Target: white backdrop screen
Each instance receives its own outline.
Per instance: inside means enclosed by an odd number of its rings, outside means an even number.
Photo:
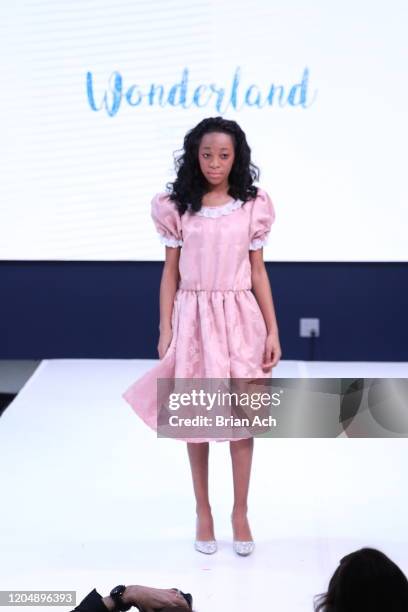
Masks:
[[[237,121],[246,133],[254,161],[261,169],[259,185],[268,191],[276,207],[276,221],[263,257],[271,261],[408,261],[408,190],[406,178],[406,144],[408,140],[407,2],[395,0],[384,2],[345,0],[339,2],[288,0],[154,0],[144,1],[68,0],[2,0],[0,5],[2,86],[1,104],[0,258],[6,260],[161,260],[165,249],[159,241],[150,216],[150,199],[174,177],[173,152],[180,150],[185,132],[205,117],[220,115]]]

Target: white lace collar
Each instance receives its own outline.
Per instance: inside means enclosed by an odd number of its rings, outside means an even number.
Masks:
[[[208,206],[202,205],[201,209],[194,214],[207,217],[214,218],[224,215],[226,215],[241,207],[243,203],[243,201],[239,199],[233,199],[225,204],[217,206]]]

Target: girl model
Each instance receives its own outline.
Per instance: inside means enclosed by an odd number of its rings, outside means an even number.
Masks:
[[[259,169],[251,162],[250,151],[245,134],[236,122],[219,117],[205,118],[185,135],[183,152],[176,160],[176,180],[166,185],[168,191],[157,193],[151,201],[151,216],[166,252],[160,288],[160,335],[158,343],[159,363],[132,384],[122,395],[147,425],[157,430],[157,378],[263,378],[271,376],[271,369],[280,361],[281,349],[271,289],[263,258],[263,246],[267,243],[271,226],[275,219],[274,205],[266,191],[252,184],[259,178]],[[217,545],[208,491],[209,441],[229,441],[233,475],[234,501],[231,515],[234,551],[240,555],[252,554],[254,543],[248,519],[248,495],[254,440],[250,435],[239,439],[209,437],[180,437],[186,441],[196,503],[196,550],[208,554],[216,553]]]

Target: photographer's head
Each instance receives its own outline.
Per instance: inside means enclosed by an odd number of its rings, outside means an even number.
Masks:
[[[371,548],[362,548],[343,557],[330,580],[327,593],[317,595],[318,602],[315,606],[315,612],[385,612],[406,612],[408,608],[408,580],[398,566],[381,551]]]

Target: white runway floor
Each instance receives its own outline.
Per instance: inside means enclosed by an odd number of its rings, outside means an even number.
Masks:
[[[363,546],[377,547],[387,554],[408,574],[408,489],[407,485],[408,443],[406,438],[348,439],[256,439],[249,499],[249,517],[256,545],[253,555],[244,559],[233,554],[231,543],[230,512],[232,501],[232,478],[228,443],[212,443],[210,450],[211,501],[220,551],[209,557],[194,551],[195,507],[185,442],[157,438],[120,396],[126,387],[154,364],[155,360],[44,360],[0,419],[2,493],[0,530],[2,590],[77,590],[77,604],[94,586],[104,596],[118,583],[139,584],[164,588],[177,587],[193,594],[196,611],[205,612],[246,611],[258,608],[286,612],[313,611],[313,595],[326,590],[329,579],[343,555]],[[277,377],[408,377],[407,363],[315,363],[282,361],[272,374]]]

